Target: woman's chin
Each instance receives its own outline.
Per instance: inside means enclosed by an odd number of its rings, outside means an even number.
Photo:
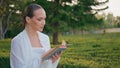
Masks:
[[[44,30],[42,29],[37,30],[40,32],[41,32]]]

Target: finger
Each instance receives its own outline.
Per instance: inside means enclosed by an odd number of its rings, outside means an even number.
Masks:
[[[57,55],[59,54],[55,53],[55,57],[59,56]]]
[[[59,58],[62,54],[62,52],[61,52],[58,54]]]
[[[62,51],[61,50],[60,55],[62,55]]]
[[[53,59],[57,59],[57,55],[53,55]]]
[[[55,55],[53,55],[52,58],[55,58]]]

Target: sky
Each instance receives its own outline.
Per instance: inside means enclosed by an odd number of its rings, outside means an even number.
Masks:
[[[109,1],[106,5],[110,6],[109,7],[109,8],[103,11],[103,12],[107,14],[108,13],[113,13],[114,16],[120,16],[120,0],[109,0]]]

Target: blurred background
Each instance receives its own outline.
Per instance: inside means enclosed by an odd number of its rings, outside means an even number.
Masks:
[[[59,63],[58,68],[120,68],[120,18],[120,10],[119,5],[120,7],[120,1],[118,0],[0,0],[0,68],[10,68],[10,64],[9,60],[11,43],[11,39],[14,37],[24,29],[22,25],[22,18],[24,10],[26,6],[32,3],[36,3],[42,6],[45,10],[47,15],[46,24],[43,33],[47,34],[50,38],[52,47],[53,47],[60,44],[63,39],[66,40],[67,43],[71,44],[68,48],[63,54]]]

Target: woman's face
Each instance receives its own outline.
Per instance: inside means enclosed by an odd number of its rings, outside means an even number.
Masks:
[[[30,22],[28,23],[32,28],[33,29],[36,31],[41,31],[39,32],[43,31],[43,29],[45,25],[46,14],[44,10],[45,9],[38,9],[33,12],[33,16],[34,17],[30,18]]]

